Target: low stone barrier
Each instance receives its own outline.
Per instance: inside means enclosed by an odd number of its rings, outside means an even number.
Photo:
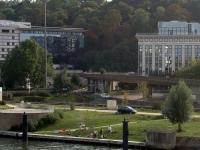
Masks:
[[[171,149],[175,148],[176,144],[176,133],[172,131],[150,131],[150,130],[146,132],[146,145],[151,148],[166,149]]]
[[[104,139],[90,138],[80,137],[66,136],[50,135],[40,134],[28,133],[28,139],[31,140],[48,141],[58,142],[75,143],[90,145],[98,145],[111,147],[121,147],[122,145],[122,140],[118,140]],[[15,138],[17,139],[22,138],[22,133],[20,132],[2,131],[0,131],[0,137]],[[146,146],[144,142],[130,141],[129,142],[129,148],[134,148],[142,150],[142,149],[146,149]]]
[[[0,113],[0,130],[7,130],[11,129],[11,127],[19,125],[22,123],[22,115],[25,111],[28,117],[28,121],[33,122],[34,122],[44,117],[50,113],[54,112],[54,110],[50,109],[45,109],[47,110],[43,109],[9,109],[5,110],[1,110]]]

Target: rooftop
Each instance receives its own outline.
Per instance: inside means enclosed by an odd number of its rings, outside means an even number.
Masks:
[[[31,23],[29,22],[18,22],[7,20],[0,20],[0,27],[8,27],[23,28],[30,28],[31,27]]]

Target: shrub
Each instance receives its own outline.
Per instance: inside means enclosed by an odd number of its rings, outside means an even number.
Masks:
[[[37,91],[39,92],[30,92],[32,93],[24,92],[19,92],[13,93],[13,96],[17,97],[28,96],[37,96],[44,97],[48,97],[51,95],[49,93],[45,92]]]
[[[45,92],[38,91],[40,92],[35,92],[29,93],[33,96],[37,96],[44,97],[49,97],[51,95],[49,93]]]
[[[63,112],[61,111],[56,110],[54,113],[49,114],[45,117],[41,119],[38,121],[38,125],[37,128],[41,128],[50,124],[52,124],[61,119],[64,117]]]
[[[15,92],[17,93],[13,93],[13,96],[17,97],[28,96],[29,96],[29,93],[27,92]]]
[[[3,91],[3,100],[12,100],[13,98],[13,94],[11,93],[4,93]]]
[[[6,105],[6,102],[4,101],[0,101],[0,105]]]
[[[42,118],[38,121],[29,121],[28,124],[28,131],[31,132],[36,131],[40,128],[47,126],[54,123],[59,120],[63,118],[63,112],[61,111],[55,110],[55,112],[47,115],[48,116],[46,116]],[[18,125],[12,126],[10,130],[13,131],[21,131],[22,129],[22,124]]]
[[[161,110],[162,106],[162,104],[160,103],[153,103],[152,108],[154,110]]]
[[[25,102],[44,102],[46,98],[45,97],[37,96],[27,96],[23,98]]]

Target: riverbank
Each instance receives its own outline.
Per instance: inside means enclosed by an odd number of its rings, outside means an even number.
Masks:
[[[98,145],[110,147],[121,147],[122,145],[122,140],[116,140],[104,139],[86,138],[80,137],[66,136],[50,135],[40,134],[28,133],[28,139],[30,140],[45,141],[60,142],[73,143],[89,145]],[[0,137],[13,138],[18,139],[22,138],[22,133],[20,132],[1,131],[0,131]],[[146,146],[144,142],[130,141],[129,142],[129,146],[130,148],[134,148],[145,149]]]

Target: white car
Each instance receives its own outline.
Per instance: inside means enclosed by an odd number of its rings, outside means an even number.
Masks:
[[[102,93],[99,95],[103,98],[110,98],[111,96],[106,93]]]

